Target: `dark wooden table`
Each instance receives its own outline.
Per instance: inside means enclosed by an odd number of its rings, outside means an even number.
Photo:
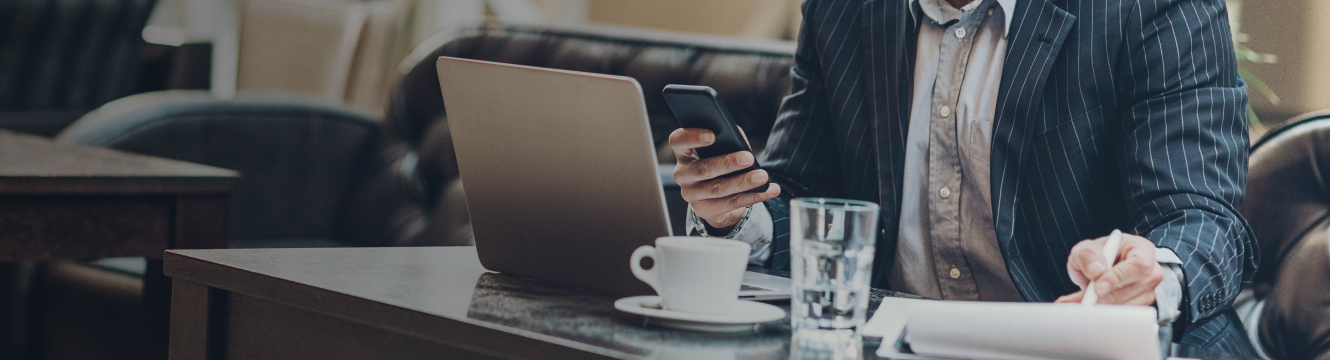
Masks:
[[[88,147],[57,143],[45,138],[0,131],[0,262],[39,261],[127,256],[141,256],[149,259],[144,281],[144,297],[149,337],[146,343],[148,353],[164,358],[168,324],[170,283],[161,271],[163,250],[225,248],[227,243],[229,198],[239,176],[233,171],[185,162]]]
[[[791,331],[788,320],[763,324],[755,332],[732,334],[699,333],[652,327],[641,317],[620,312],[611,305],[617,297],[577,290],[554,284],[485,271],[479,263],[473,247],[435,247],[427,248],[168,250],[165,260],[165,273],[174,279],[172,314],[171,359],[425,359],[448,358],[618,358],[743,359],[789,358]],[[1183,348],[1181,354],[1208,359],[1227,359],[1224,355]],[[867,339],[862,350],[871,358],[880,341]],[[869,302],[875,308],[880,296]]]

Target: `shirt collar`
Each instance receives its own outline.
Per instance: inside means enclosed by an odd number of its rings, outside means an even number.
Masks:
[[[1014,13],[1017,0],[996,0],[999,6],[1003,10],[1005,24],[1004,31],[1010,33],[1010,29]]]
[[[1017,0],[973,0],[974,2],[971,6],[983,1],[996,1],[998,5],[1002,10],[1005,23],[1004,24],[1004,31],[1009,33],[1013,17],[1014,10]],[[913,7],[914,3],[921,1],[946,1],[944,0],[909,0],[911,7]]]

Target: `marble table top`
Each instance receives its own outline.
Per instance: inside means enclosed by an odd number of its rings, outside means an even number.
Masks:
[[[312,287],[328,293],[326,299],[272,299],[283,302],[321,302],[340,304],[334,295],[349,296],[408,311],[414,318],[440,318],[503,331],[614,358],[747,359],[790,358],[789,301],[772,303],[788,311],[784,320],[762,324],[751,332],[722,334],[693,332],[656,327],[640,316],[620,312],[613,307],[616,296],[585,291],[546,282],[487,271],[479,264],[473,247],[430,247],[418,248],[261,249],[197,250],[171,250],[166,257],[166,272],[170,276],[233,291],[279,294],[268,289],[284,286]],[[870,302],[870,312],[886,296],[910,296],[874,288]],[[881,341],[865,338],[862,345],[864,358],[871,358]],[[1225,358],[1217,354],[1181,349],[1183,355],[1198,354],[1208,359]],[[366,322],[373,322],[372,311],[365,311]]]

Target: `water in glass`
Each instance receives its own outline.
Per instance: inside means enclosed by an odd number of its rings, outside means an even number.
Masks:
[[[792,273],[794,292],[792,302],[792,325],[797,337],[810,340],[831,337],[858,336],[858,327],[865,322],[868,299],[868,291],[873,260],[878,208],[875,204],[860,201],[816,198],[800,198],[791,202],[791,229]]]
[[[805,275],[795,279],[795,288],[799,289],[794,298],[796,311],[800,314],[802,323],[794,326],[801,328],[834,329],[850,329],[864,323],[868,297],[868,283],[873,257],[873,246],[865,247],[850,241],[804,241],[796,252]]]

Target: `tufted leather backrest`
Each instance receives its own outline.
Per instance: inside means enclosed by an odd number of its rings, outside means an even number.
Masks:
[[[1285,125],[1270,131],[1253,146],[1250,156],[1246,197],[1241,211],[1255,232],[1261,256],[1260,269],[1252,283],[1258,297],[1265,297],[1278,274],[1279,264],[1297,244],[1330,224],[1330,110],[1301,116],[1289,121]]]
[[[59,141],[114,149],[199,163],[239,171],[242,176],[232,197],[232,246],[317,246],[360,245],[342,235],[347,195],[365,174],[378,132],[378,124],[367,116],[332,105],[291,97],[268,95],[253,97],[241,96],[234,100],[217,100],[205,91],[165,91],[131,96],[110,103],[85,116],[57,137]]]
[[[138,91],[143,41],[140,34],[156,0],[91,1],[87,0],[0,0],[0,128],[51,136],[86,112],[102,104]]]
[[[19,0],[15,1],[0,1],[0,111],[87,110],[134,92],[138,82],[142,40],[140,34],[156,0],[89,1],[85,0]]]
[[[782,98],[790,93],[794,43],[731,39],[609,27],[573,27],[541,24],[537,25],[486,25],[462,28],[430,37],[407,58],[409,69],[392,95],[384,124],[378,175],[354,200],[364,226],[355,236],[371,239],[397,239],[386,245],[455,243],[456,229],[445,228],[464,222],[465,202],[448,194],[461,195],[457,167],[435,67],[437,56],[449,56],[635,77],[643,89],[654,141],[659,149],[665,148],[668,134],[678,126],[660,93],[664,86],[672,83],[704,85],[715,88],[739,125],[745,129],[756,150],[764,147]],[[658,152],[661,162],[673,162],[673,154],[666,149]]]

